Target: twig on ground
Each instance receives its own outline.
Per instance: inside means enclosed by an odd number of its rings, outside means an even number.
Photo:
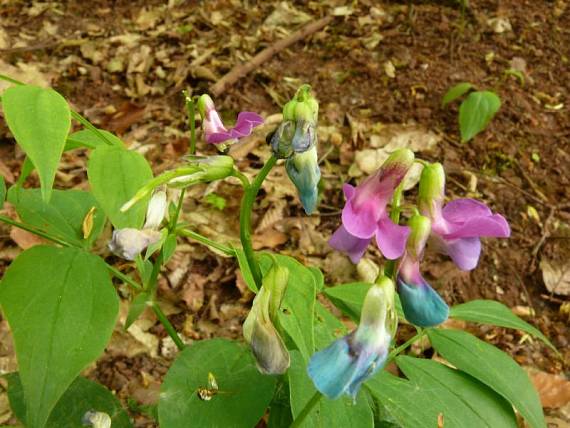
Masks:
[[[236,65],[231,70],[212,86],[210,91],[212,95],[217,96],[247,74],[257,68],[276,54],[295,43],[320,30],[330,23],[333,19],[333,16],[328,16],[308,24],[284,39],[280,40],[263,50],[246,63]]]

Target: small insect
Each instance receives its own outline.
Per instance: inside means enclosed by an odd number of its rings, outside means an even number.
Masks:
[[[197,388],[197,393],[199,398],[204,401],[209,401],[219,392],[219,388],[215,377],[210,371],[208,374],[208,384],[207,388],[201,387]]]
[[[199,387],[196,391],[199,398],[204,401],[209,401],[218,394],[233,394],[229,391],[221,391],[218,386],[217,381],[214,375],[210,371],[208,374],[208,387]]]

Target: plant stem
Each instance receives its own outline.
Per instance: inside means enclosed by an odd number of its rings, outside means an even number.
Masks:
[[[29,232],[63,246],[67,246],[68,247],[73,245],[59,238],[55,237],[48,233],[35,228],[35,227],[24,224],[5,216],[0,215],[0,221],[13,226]]]
[[[262,282],[262,277],[260,268],[255,256],[253,248],[251,235],[252,231],[251,218],[254,203],[262,183],[275,164],[277,160],[274,156],[271,156],[250,185],[245,188],[245,192],[242,200],[240,212],[240,237],[243,249],[254,280],[258,288],[261,288]]]
[[[196,232],[186,229],[179,228],[175,230],[176,235],[187,237],[192,239],[205,245],[213,248],[229,256],[235,256],[235,251],[231,248],[227,247],[212,240]]]
[[[321,399],[322,395],[318,390],[305,406],[291,425],[290,428],[296,428],[300,427],[308,415],[319,401]]]
[[[152,301],[151,306],[154,312],[158,319],[164,327],[168,334],[173,340],[179,350],[182,351],[185,347],[185,345],[179,336],[175,329],[159,306],[155,301]]]
[[[390,217],[395,224],[399,224],[400,215],[400,211],[401,199],[403,191],[403,186],[401,185],[396,188],[393,196],[391,204],[391,208]],[[389,260],[386,264],[385,271],[385,275],[392,280],[396,279],[392,277],[394,277],[396,269],[396,260]]]
[[[134,280],[129,276],[123,273],[116,268],[106,263],[107,265],[108,270],[116,277],[126,283],[132,287],[137,290],[143,290],[143,287]]]
[[[415,335],[403,344],[398,347],[393,349],[389,354],[386,364],[391,361],[398,355],[414,343],[422,338],[425,334],[425,330],[421,330]]]
[[[195,104],[193,100],[186,91],[183,91],[186,101],[186,105],[189,124],[190,130],[189,153],[190,155],[194,155],[196,151],[196,147],[195,124]]]

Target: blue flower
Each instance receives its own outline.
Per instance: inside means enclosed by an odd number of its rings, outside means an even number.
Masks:
[[[302,153],[296,153],[285,162],[285,167],[289,177],[296,187],[298,191],[300,199],[306,214],[311,214],[316,208],[318,193],[318,184],[321,176],[318,164],[316,145]]]
[[[387,359],[389,347],[397,326],[397,319],[394,308],[394,285],[390,279],[383,277],[379,282],[371,287],[364,300],[360,323],[357,329],[346,336],[337,340],[323,350],[313,355],[308,366],[308,373],[316,387],[321,393],[331,399],[335,399],[346,393],[355,399],[362,383],[383,367]]]

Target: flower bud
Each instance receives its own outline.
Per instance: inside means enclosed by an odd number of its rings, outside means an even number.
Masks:
[[[311,214],[316,208],[318,193],[318,185],[320,178],[320,170],[318,165],[317,150],[314,145],[311,149],[302,153],[296,153],[286,161],[285,166],[289,177],[297,188],[304,209],[307,214]]]
[[[424,166],[421,176],[419,186],[418,206],[423,213],[431,217],[435,217],[436,213],[440,209],[444,199],[445,185],[445,172],[442,165],[439,163],[435,163]]]
[[[407,252],[416,259],[420,259],[431,232],[431,223],[430,218],[417,214],[409,218],[408,225],[411,231],[407,243]]]
[[[168,207],[167,194],[163,187],[159,187],[154,193],[150,200],[147,210],[145,223],[143,227],[145,229],[158,229],[163,220],[167,216]]]
[[[180,168],[179,171],[187,170],[191,173],[184,175],[179,175],[167,182],[169,186],[179,188],[188,186],[199,183],[205,183],[226,178],[232,174],[234,170],[234,159],[230,156],[220,155],[214,156],[189,156],[189,167]]]
[[[116,255],[126,260],[133,261],[136,257],[139,254],[150,245],[159,241],[162,235],[158,231],[147,229],[140,230],[132,228],[124,228],[113,231],[112,238],[107,247]]]
[[[293,147],[293,137],[295,136],[296,130],[294,121],[290,120],[284,120],[279,126],[275,132],[271,136],[269,142],[271,146],[274,156],[279,159],[286,159],[290,157],[294,154]]]
[[[254,300],[251,310],[243,326],[243,333],[244,337],[251,347],[260,371],[266,374],[284,374],[290,365],[290,357],[285,345],[274,324],[278,322],[278,314],[288,281],[289,273],[287,269],[281,266],[274,264],[264,277],[262,286]]]

